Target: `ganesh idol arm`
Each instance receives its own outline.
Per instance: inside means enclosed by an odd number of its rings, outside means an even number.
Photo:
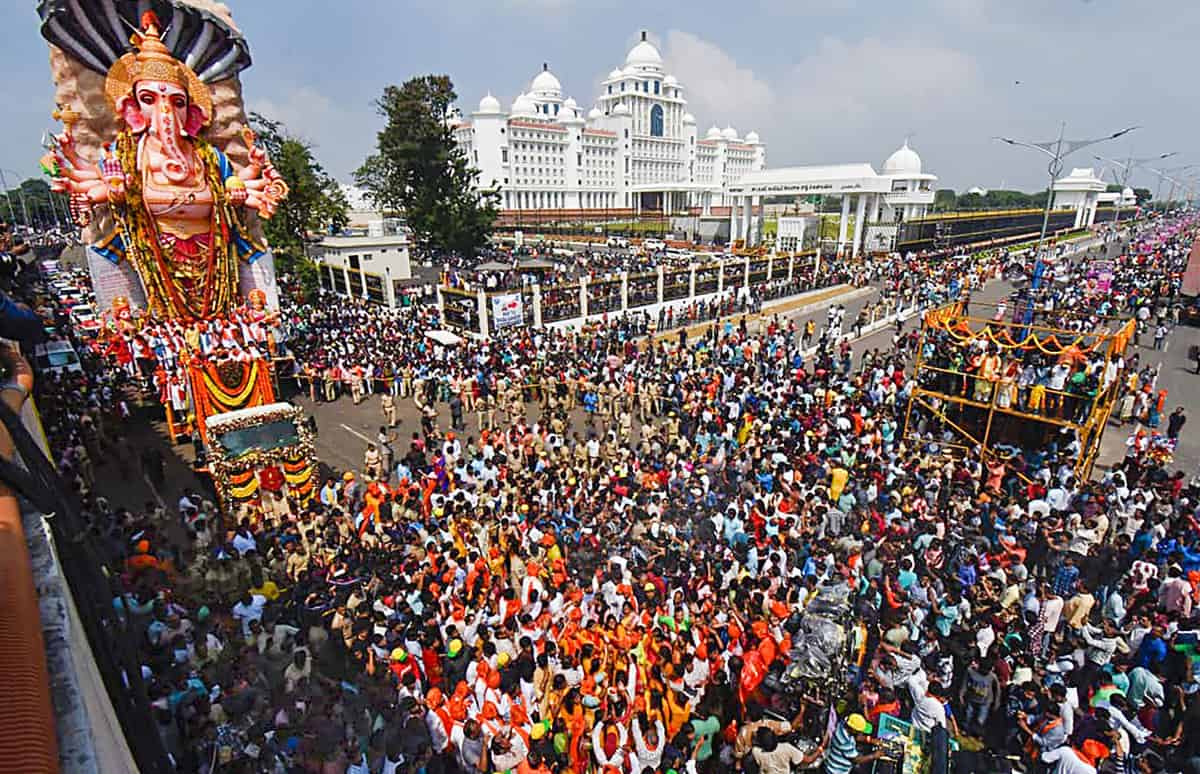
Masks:
[[[243,137],[249,150],[249,164],[236,175],[225,181],[225,187],[232,201],[257,211],[260,217],[268,219],[273,216],[279,204],[288,194],[289,190],[286,183],[279,174],[265,150],[255,144],[255,134],[248,128],[244,128]]]

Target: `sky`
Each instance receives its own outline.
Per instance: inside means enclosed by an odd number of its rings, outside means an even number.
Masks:
[[[1135,124],[1142,127],[1124,138],[1075,153],[1065,166],[1099,166],[1092,153],[1123,159],[1177,151],[1172,165],[1200,164],[1200,103],[1191,48],[1200,23],[1200,3],[1195,0],[903,0],[757,0],[662,3],[595,0],[226,0],[251,49],[254,65],[242,74],[247,106],[275,118],[315,145],[317,157],[333,175],[346,181],[372,150],[381,122],[372,104],[384,87],[427,72],[449,74],[467,114],[489,89],[507,107],[546,62],[583,109],[590,108],[608,71],[620,66],[643,28],[661,49],[669,71],[680,80],[701,133],[713,124],[757,131],[767,147],[767,167],[868,161],[878,167],[907,137],[941,187],[1038,189],[1046,184],[1043,156],[995,141],[997,134],[1032,141],[1053,140],[1065,120],[1069,139],[1101,137]],[[50,127],[53,90],[34,0],[1,0],[0,19],[6,45],[0,48],[1,98],[6,108],[0,146],[0,166],[8,174],[36,175],[40,136]],[[1155,178],[1141,171],[1129,182],[1153,188]]]

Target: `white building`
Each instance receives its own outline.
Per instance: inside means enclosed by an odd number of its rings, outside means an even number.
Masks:
[[[1100,197],[1106,190],[1106,183],[1096,175],[1093,168],[1073,168],[1070,174],[1055,181],[1052,188],[1053,194],[1052,208],[1074,209],[1076,214],[1074,228],[1089,227],[1093,225]]]
[[[317,258],[321,286],[340,295],[367,299],[376,303],[396,306],[400,288],[413,278],[407,233],[393,229],[393,233],[381,235],[328,236],[320,242]]]
[[[906,143],[888,157],[879,173],[868,163],[858,163],[754,170],[727,186],[726,193],[731,199],[730,224],[730,240],[741,239],[752,245],[759,241],[760,224],[756,213],[763,197],[820,195],[841,197],[842,206],[836,251],[857,257],[860,249],[883,250],[892,248],[899,222],[924,217],[934,201],[936,176],[923,171],[921,158]],[[847,230],[852,221],[854,228],[852,235]]]
[[[664,72],[662,56],[643,31],[641,40],[629,52],[622,67],[613,70],[602,83],[594,107],[585,111],[572,97],[565,96],[560,82],[545,64],[506,112],[489,91],[467,119],[454,117],[454,138],[480,172],[479,186],[499,190],[502,210],[658,210],[675,213],[687,207],[726,203],[725,186],[765,164],[765,147],[753,130],[742,138],[731,125],[721,129],[714,125],[703,137],[698,136],[696,118],[688,112],[684,86],[672,75]]]

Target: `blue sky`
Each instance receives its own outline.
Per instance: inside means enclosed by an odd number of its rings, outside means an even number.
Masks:
[[[371,104],[385,85],[430,72],[450,74],[468,113],[489,88],[506,107],[546,61],[581,107],[589,108],[603,79],[646,28],[685,89],[702,131],[714,123],[758,132],[768,147],[768,166],[867,161],[877,166],[907,135],[940,185],[963,190],[973,185],[1030,189],[1044,185],[1044,166],[1037,154],[1000,144],[989,138],[1000,133],[1031,140],[1051,139],[1064,119],[1071,137],[1096,137],[1136,123],[1145,128],[1096,151],[1118,157],[1180,151],[1173,164],[1200,163],[1200,104],[1191,52],[1200,22],[1200,3],[1190,0],[1144,3],[1131,0],[913,0],[754,0],[652,4],[610,0],[227,0],[250,45],[255,64],[242,75],[248,106],[273,116],[317,145],[317,155],[331,172],[345,181],[371,150],[380,124]],[[36,174],[41,132],[51,126],[52,93],[45,44],[39,34],[34,0],[3,0],[0,16],[7,44],[0,51],[6,112],[0,167]],[[1095,165],[1088,149],[1067,160],[1067,167]],[[1133,182],[1154,185],[1144,173]]]

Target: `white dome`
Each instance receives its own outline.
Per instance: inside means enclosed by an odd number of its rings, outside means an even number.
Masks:
[[[759,136],[756,131],[751,131],[746,135],[745,140],[747,144],[758,144],[760,140]]]
[[[530,92],[538,94],[552,94],[556,96],[561,95],[561,82],[544,65],[544,69],[535,77],[531,83]]]
[[[678,80],[672,75],[668,74],[664,79],[663,83],[667,86],[678,86]]]
[[[645,39],[645,33],[643,33],[643,39],[629,51],[625,61],[626,66],[642,69],[650,69],[657,70],[661,69],[663,59],[655,46]]]
[[[630,109],[623,103],[619,103],[613,108],[612,113],[614,115],[630,115]]]
[[[920,175],[922,168],[922,163],[918,154],[909,147],[906,140],[901,148],[894,152],[883,164],[883,173],[890,175]]]
[[[513,115],[530,116],[536,114],[536,106],[532,99],[527,95],[523,93],[518,95],[512,104],[510,111]]]
[[[622,78],[624,74],[620,68],[617,68],[609,73],[608,78],[610,80],[618,80]]]
[[[726,140],[733,141],[738,139],[737,131],[731,126],[727,126],[725,129],[721,131],[721,137]]]
[[[577,103],[573,98],[569,97],[564,101],[563,106],[565,108],[570,108],[572,109],[577,108]]]
[[[477,112],[482,113],[493,114],[501,112],[501,106],[499,100],[494,97],[489,91],[479,103]]]
[[[603,114],[598,107],[593,107],[588,114],[588,120],[594,120],[602,118]]]
[[[1122,192],[1122,196],[1127,199],[1136,198],[1136,193],[1132,187],[1125,187]]]
[[[712,125],[707,131],[706,135],[706,139],[714,140],[722,138],[722,132],[716,125]]]
[[[697,122],[693,115],[689,113],[685,113],[682,118],[683,124],[693,125]]]

